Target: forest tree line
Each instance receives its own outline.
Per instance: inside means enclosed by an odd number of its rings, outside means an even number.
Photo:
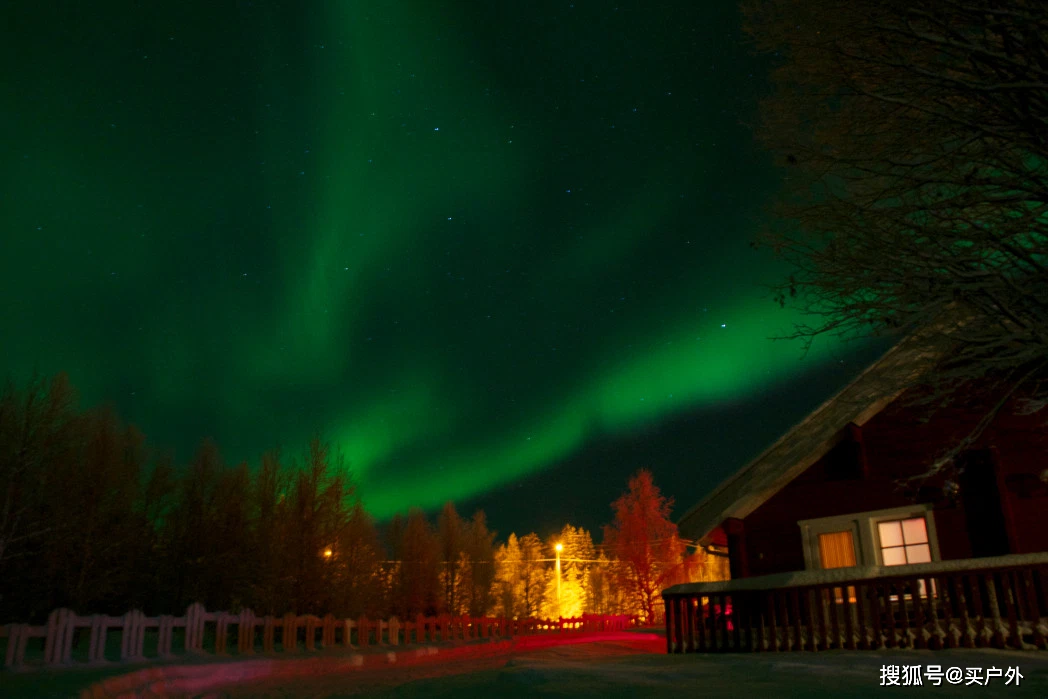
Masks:
[[[135,608],[150,614],[179,614],[195,601],[212,610],[253,609],[257,614],[309,613],[372,618],[442,613],[515,617],[569,617],[584,613],[626,613],[649,617],[658,614],[659,590],[678,581],[724,578],[726,565],[700,550],[689,555],[669,517],[670,501],[660,494],[647,471],[638,471],[625,495],[613,504],[616,520],[605,528],[603,544],[595,544],[591,532],[570,525],[544,539],[533,533],[497,541],[481,510],[464,519],[449,501],[432,522],[417,508],[379,528],[357,497],[344,459],[318,436],[300,454],[289,458],[278,451],[265,452],[258,467],[224,465],[216,444],[205,440],[188,464],[176,465],[170,457],[152,455],[142,432],[124,424],[110,407],[80,410],[68,378],[62,374],[19,388],[9,382],[0,396],[0,620],[40,623],[52,609],[65,606],[81,614],[120,614]],[[559,602],[554,567],[554,543],[562,544]]]

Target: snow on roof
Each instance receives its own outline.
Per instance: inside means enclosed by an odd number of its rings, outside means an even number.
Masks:
[[[747,465],[724,481],[705,498],[683,515],[678,524],[682,537],[700,540],[706,537],[727,518],[743,518],[752,512],[824,455],[839,441],[842,432],[850,422],[861,426],[894,400],[922,373],[929,367],[936,353],[929,349],[927,332],[918,332],[907,336],[866,369],[844,389],[824,403]]]

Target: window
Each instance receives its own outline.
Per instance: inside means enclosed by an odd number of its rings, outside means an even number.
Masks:
[[[915,504],[902,507],[871,511],[859,512],[799,521],[806,570],[814,570],[846,567],[889,566],[932,562],[940,560],[932,504]]]
[[[845,530],[836,532],[822,533],[818,534],[818,540],[820,564],[823,569],[827,569],[856,566],[856,558],[852,531]]]
[[[881,521],[877,525],[880,542],[881,558],[884,566],[889,566],[932,562],[932,557],[925,516],[904,519]]]

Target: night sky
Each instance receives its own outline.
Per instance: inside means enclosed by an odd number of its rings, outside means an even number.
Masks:
[[[0,150],[0,371],[22,382],[34,372],[68,371],[85,405],[108,402],[184,463],[204,436],[214,437],[228,462],[251,461],[273,445],[296,454],[316,429],[343,448],[368,509],[380,519],[414,505],[432,509],[450,497],[465,513],[482,506],[499,533],[558,530],[566,521],[594,529],[611,519],[610,505],[635,469],[649,467],[665,493],[676,498],[678,515],[861,369],[872,350],[821,341],[805,358],[797,342],[771,342],[799,317],[774,305],[766,288],[784,273],[778,262],[749,246],[780,176],[752,138],[757,98],[766,91],[765,63],[749,55],[733,2],[439,2],[435,1],[71,3],[26,1],[5,5]]]

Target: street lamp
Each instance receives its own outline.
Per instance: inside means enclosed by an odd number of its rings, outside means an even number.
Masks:
[[[556,591],[558,611],[558,617],[562,616],[561,599],[561,567],[560,554],[563,549],[562,543],[555,544],[556,560],[555,566],[556,578]]]
[[[330,548],[326,548],[323,552],[323,556],[327,559],[331,558],[333,554],[332,550]]]

